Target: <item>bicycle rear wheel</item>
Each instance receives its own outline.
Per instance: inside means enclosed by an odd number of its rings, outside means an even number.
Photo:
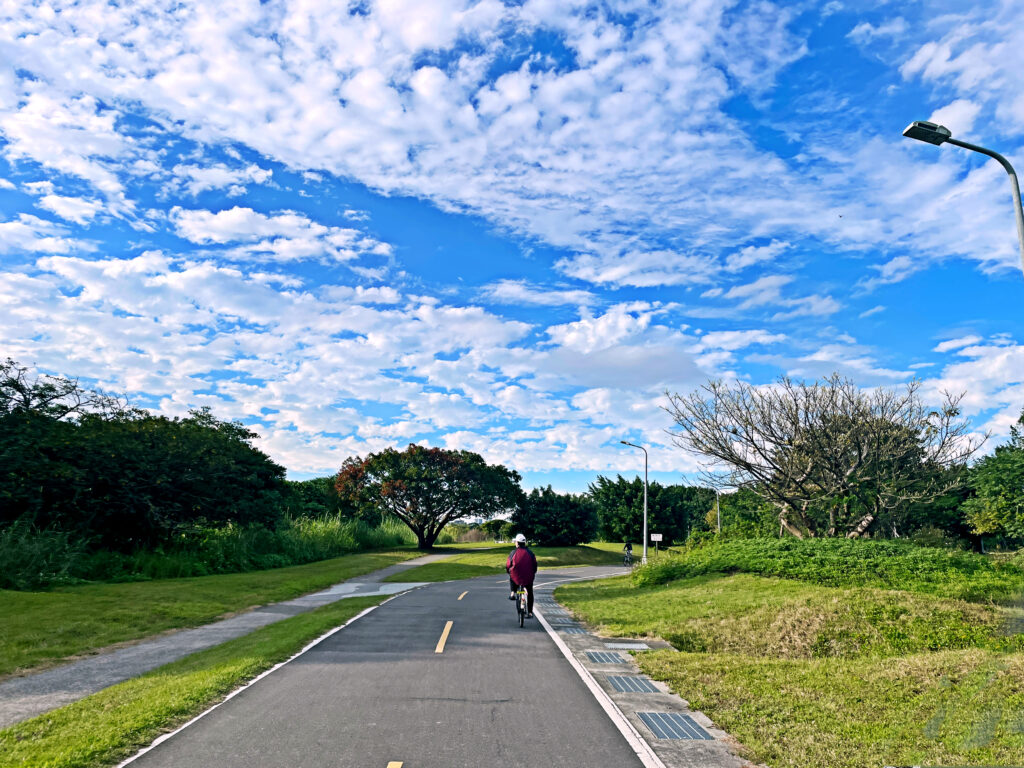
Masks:
[[[525,591],[521,591],[517,596],[517,606],[519,622],[521,629],[524,625],[527,612],[526,601],[527,599]]]

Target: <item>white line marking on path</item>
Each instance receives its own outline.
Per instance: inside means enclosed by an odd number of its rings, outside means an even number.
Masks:
[[[468,591],[464,591],[462,594],[461,593],[457,599],[459,601],[461,601],[468,593]]]
[[[383,605],[401,596],[404,592],[390,597],[375,606],[371,606],[348,620],[343,624],[334,628],[312,641],[292,656],[284,661],[277,664],[230,693],[223,699],[187,722],[175,730],[160,736],[149,745],[117,765],[116,768],[123,768],[180,732],[198,721],[236,696],[272,673],[305,653],[331,636]]]
[[[535,612],[535,615],[556,645],[586,685],[646,768],[668,768],[655,753],[608,695],[596,682],[591,674],[575,657],[571,651],[546,621],[541,614]]]

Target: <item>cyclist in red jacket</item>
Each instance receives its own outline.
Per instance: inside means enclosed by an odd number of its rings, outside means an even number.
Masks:
[[[511,591],[509,600],[514,600],[518,586],[524,587],[527,593],[528,601],[528,618],[533,618],[533,610],[534,596],[533,585],[537,567],[536,557],[526,545],[526,537],[520,533],[515,537],[516,549],[509,554],[506,564],[506,570],[509,574]]]

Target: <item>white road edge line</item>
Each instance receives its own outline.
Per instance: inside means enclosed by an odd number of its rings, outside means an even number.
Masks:
[[[185,729],[198,721],[234,697],[285,665],[302,655],[334,634],[388,602],[412,590],[407,590],[391,596],[377,605],[371,606],[348,620],[343,624],[330,630],[312,641],[289,658],[266,670],[245,684],[231,692],[223,699],[210,707],[175,730],[160,736],[147,746],[117,765],[116,768],[123,768]]]
[[[561,652],[580,677],[646,768],[667,768],[666,764],[657,756],[651,747],[628,720],[607,693],[601,688],[588,670],[577,660],[572,652],[538,611],[535,615]]]

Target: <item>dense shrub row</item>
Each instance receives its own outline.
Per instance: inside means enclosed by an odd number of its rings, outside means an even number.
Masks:
[[[265,569],[312,562],[366,549],[407,546],[415,543],[415,538],[406,526],[392,519],[374,528],[362,521],[333,516],[286,519],[273,529],[257,526],[228,525],[216,528],[197,528],[179,534],[176,540],[154,549],[141,549],[128,553],[105,549],[89,551],[77,536],[55,529],[41,530],[23,521],[0,528],[0,589],[33,589],[88,580],[120,581],[197,576]]]
[[[1012,561],[999,562],[984,556],[962,551],[919,546],[905,541],[830,539],[751,539],[713,542],[661,558],[635,570],[633,578],[636,585],[652,585],[704,574],[742,572],[793,579],[831,586],[870,586],[919,592],[974,601],[1014,599],[1024,591],[1024,568]]]

